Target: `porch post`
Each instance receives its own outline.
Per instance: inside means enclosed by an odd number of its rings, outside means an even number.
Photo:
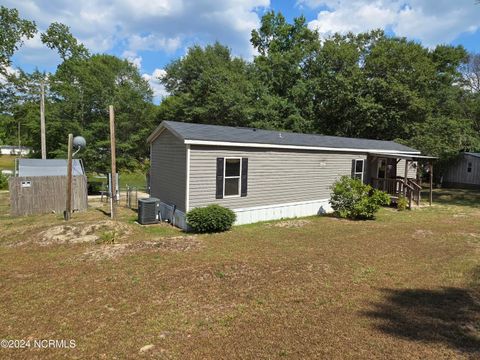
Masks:
[[[407,188],[408,180],[407,182],[408,176],[408,170],[409,160],[407,159],[405,159],[404,180],[404,196],[408,195],[407,194]]]
[[[432,205],[433,195],[433,166],[432,162],[429,162],[429,172],[430,178],[429,176],[430,184],[429,202],[430,207]]]

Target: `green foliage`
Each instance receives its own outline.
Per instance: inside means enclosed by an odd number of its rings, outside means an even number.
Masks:
[[[469,62],[473,65],[462,73],[458,71],[468,59],[465,49],[460,46],[440,45],[432,49],[404,38],[392,37],[379,30],[359,34],[333,35],[321,42],[317,32],[308,28],[304,16],[289,22],[281,14],[270,11],[263,16],[260,27],[252,31],[251,42],[258,53],[251,64],[232,57],[229,49],[218,44],[201,48],[197,46],[190,48],[187,56],[170,63],[162,80],[170,94],[161,104],[158,114],[158,120],[171,119],[193,122],[238,126],[251,126],[260,128],[399,141],[445,159],[458,151],[479,149],[480,111],[480,95],[469,91],[463,78],[475,79],[480,72],[474,59]],[[450,143],[443,133],[446,128],[451,128],[454,141]],[[440,124],[441,134],[435,133],[436,126]]]
[[[66,157],[66,134],[84,135],[89,146],[80,153],[89,172],[107,172],[109,159],[108,105],[113,104],[116,116],[117,160],[120,171],[144,172],[148,151],[145,139],[161,120],[172,120],[234,126],[246,126],[269,129],[398,141],[440,158],[439,165],[446,164],[458,151],[480,151],[480,61],[478,55],[468,55],[463,47],[444,45],[429,49],[414,41],[390,36],[379,30],[358,34],[335,34],[321,41],[316,31],[309,29],[303,15],[288,22],[282,14],[271,11],[264,14],[259,29],[252,29],[251,42],[257,53],[252,62],[233,56],[229,48],[217,43],[205,47],[191,46],[186,56],[169,63],[161,80],[169,94],[158,107],[152,103],[153,92],[134,64],[110,55],[91,55],[64,24],[52,23],[40,37],[47,48],[56,49],[63,61],[52,75],[37,71],[6,73],[12,55],[22,43],[22,39],[32,37],[36,31],[35,23],[21,19],[17,11],[0,6],[0,70],[6,79],[0,88],[0,143],[9,144],[17,143],[18,127],[22,144],[32,147],[39,155],[39,85],[46,80],[47,152],[48,157]]]
[[[137,67],[127,61],[108,55],[96,55],[86,58],[73,57],[64,61],[50,77],[46,95],[47,132],[47,157],[52,158],[66,157],[68,133],[85,136],[88,146],[77,155],[83,159],[87,172],[108,172],[110,155],[109,122],[108,105],[113,104],[115,111],[117,151],[117,165],[120,171],[127,169],[133,171],[142,170],[148,154],[148,147],[145,140],[157,124],[155,119],[156,106],[152,104],[152,92],[147,81],[143,79]],[[2,141],[8,143],[17,143],[18,126],[20,122],[22,145],[32,146],[39,155],[40,144],[38,83],[45,77],[43,73],[22,74],[21,83],[30,84],[22,94],[21,101],[17,101],[11,109],[11,114],[0,117],[0,136],[4,137]]]
[[[364,184],[359,179],[353,179],[347,176],[343,176],[332,185],[332,191],[330,203],[336,215],[342,218],[357,219],[373,219],[376,213],[381,207],[390,204],[390,196],[384,192],[374,189],[370,185]]]
[[[51,49],[56,49],[63,60],[66,60],[70,58],[88,58],[89,53],[83,44],[79,43],[75,37],[71,33],[69,27],[61,23],[53,22],[45,32],[41,34],[41,39],[44,44]]]
[[[24,39],[32,38],[37,31],[35,22],[26,20],[21,18],[17,9],[10,9],[0,5],[0,74],[6,74],[6,69],[10,64],[10,60],[14,53],[23,43]]]
[[[216,43],[204,48],[197,46],[191,47],[185,57],[174,61],[166,67],[166,75],[161,79],[166,88],[172,95],[163,101],[160,106],[159,114],[160,120],[180,120],[221,125],[246,126],[252,117],[250,110],[254,98],[253,85],[249,80],[249,68],[243,59],[232,57],[229,48]]]
[[[411,145],[415,145],[418,149],[430,155],[438,157],[445,160],[449,160],[457,155],[459,150],[468,149],[480,149],[480,138],[477,131],[474,130],[474,125],[471,119],[443,116],[437,117],[429,117],[422,123],[417,126],[416,132],[406,143]]]
[[[102,232],[98,238],[95,242],[97,244],[114,244],[115,242],[116,235],[117,235],[115,230],[111,231],[106,231]]]
[[[397,200],[397,208],[399,211],[403,211],[407,209],[408,207],[408,200],[405,196],[401,195]]]
[[[8,177],[2,173],[0,171],[0,190],[4,190],[8,189]]]
[[[187,224],[192,228],[194,232],[201,233],[205,233],[220,232],[229,230],[235,221],[236,219],[236,214],[230,209],[217,205],[210,205],[206,207],[196,208],[189,211],[186,216]]]

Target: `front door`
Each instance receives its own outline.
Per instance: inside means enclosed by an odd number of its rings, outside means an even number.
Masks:
[[[387,176],[387,160],[384,158],[380,158],[378,159],[377,168],[377,178],[380,179],[385,179]]]
[[[377,168],[377,178],[381,179],[396,178],[397,174],[396,173],[396,159],[392,158],[380,158],[378,159]]]
[[[393,158],[388,158],[387,161],[387,178],[396,178],[397,176],[397,159]]]

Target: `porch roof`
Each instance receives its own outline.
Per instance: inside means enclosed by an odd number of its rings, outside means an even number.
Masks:
[[[438,157],[422,155],[411,154],[399,153],[393,153],[373,152],[369,152],[369,155],[387,158],[403,159],[416,161],[417,160],[433,160],[438,159]]]

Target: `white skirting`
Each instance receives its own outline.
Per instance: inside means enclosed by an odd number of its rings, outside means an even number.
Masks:
[[[235,225],[239,225],[285,218],[291,218],[318,215],[333,212],[328,199],[323,199],[318,200],[263,206],[237,209],[233,209],[237,216]],[[173,213],[173,206],[160,202],[160,211],[163,221],[174,221],[174,225],[182,229],[187,230],[186,218],[184,212],[177,210]]]
[[[318,215],[332,212],[332,209],[329,203],[329,199],[323,199],[321,200],[316,200],[300,202],[254,207],[238,209],[233,209],[237,215],[236,225],[246,224],[264,221],[275,220],[285,218],[303,217],[307,216]]]

